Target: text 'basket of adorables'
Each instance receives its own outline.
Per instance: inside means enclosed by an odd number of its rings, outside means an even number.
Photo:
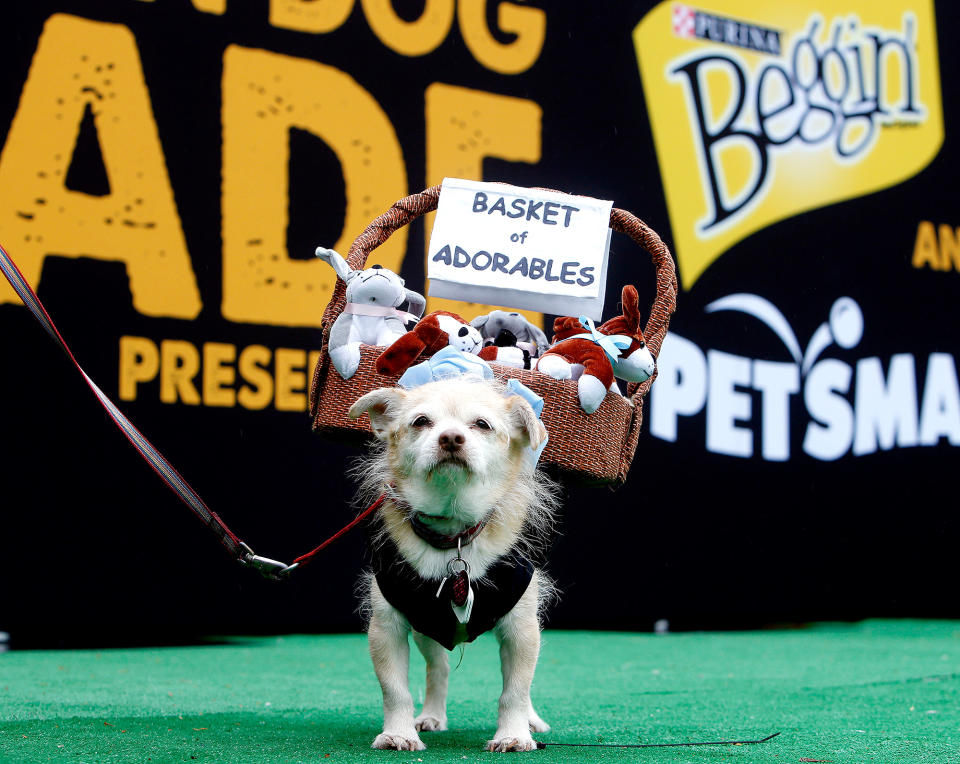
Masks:
[[[626,397],[609,392],[597,410],[587,415],[580,406],[576,381],[555,379],[539,371],[519,369],[491,363],[495,376],[502,380],[517,379],[544,399],[542,419],[550,437],[540,463],[555,468],[584,482],[617,486],[623,484],[635,453],[643,416],[642,402],[657,374],[642,383],[628,385]],[[323,343],[313,377],[310,396],[313,430],[332,439],[357,443],[372,436],[366,416],[356,421],[347,415],[352,402],[374,389],[395,385],[399,377],[377,373],[376,360],[385,348],[361,345],[359,370],[346,381],[332,367],[328,348],[330,328],[346,306],[345,283],[339,279],[322,319]],[[627,235],[650,254],[656,273],[656,296],[643,331],[644,339],[654,358],[658,356],[675,307],[678,288],[674,264],[670,252],[657,234],[630,212],[612,208],[609,225],[612,230]],[[371,252],[386,241],[390,235],[413,220],[438,208],[441,186],[435,186],[397,201],[392,207],[373,221],[352,245],[346,257],[350,269],[362,270]]]

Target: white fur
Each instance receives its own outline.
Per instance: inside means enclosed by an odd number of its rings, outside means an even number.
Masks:
[[[602,402],[608,391],[599,378],[589,374],[581,374],[578,379],[578,394],[581,406],[585,413],[590,414],[594,412]],[[615,388],[615,381],[613,385]]]
[[[349,411],[354,418],[367,413],[381,445],[357,472],[367,497],[386,492],[400,501],[387,500],[381,509],[384,530],[404,558],[424,579],[441,579],[455,551],[434,549],[413,532],[409,520],[412,512],[428,513],[432,527],[451,535],[486,520],[486,527],[461,551],[474,579],[481,578],[493,563],[513,548],[528,552],[550,529],[556,490],[550,480],[529,466],[526,449],[540,445],[546,432],[527,402],[518,396],[505,396],[500,384],[447,379],[408,391],[388,387],[363,396]],[[408,682],[410,624],[403,615],[389,604],[371,578],[368,603],[370,652],[383,693],[384,727],[372,747],[421,751],[420,731],[447,729],[446,700],[449,669],[446,651],[431,638],[412,632],[427,665],[427,688],[422,712],[415,718]],[[486,749],[496,751],[536,749],[530,732],[550,729],[531,707],[530,689],[539,651],[539,607],[552,591],[550,580],[538,570],[520,601],[493,629],[500,646],[503,680],[497,730]],[[443,439],[462,439],[454,454],[442,446]],[[465,629],[456,641],[465,640]]]
[[[630,382],[640,383],[645,381],[653,374],[656,364],[654,357],[648,347],[645,345],[627,356],[622,356],[617,359],[614,365],[614,377]]]
[[[441,314],[436,317],[440,329],[448,335],[448,344],[461,351],[476,355],[482,347],[482,338],[480,332],[469,324],[460,321],[453,317]]]

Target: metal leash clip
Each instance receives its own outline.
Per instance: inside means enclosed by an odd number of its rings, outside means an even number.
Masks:
[[[253,568],[266,578],[271,580],[278,581],[284,580],[292,571],[298,567],[298,563],[294,563],[290,565],[273,559],[257,555],[253,551],[246,543],[240,541],[240,546],[244,549],[246,553],[240,561],[243,564]]]

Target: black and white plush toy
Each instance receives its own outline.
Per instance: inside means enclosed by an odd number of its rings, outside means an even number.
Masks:
[[[376,365],[378,373],[386,375],[398,375],[405,371],[424,354],[432,355],[445,347],[450,346],[465,353],[476,354],[481,350],[482,342],[479,331],[467,324],[456,314],[444,311],[435,311],[419,321],[416,326],[394,342],[378,357]]]
[[[525,347],[518,346],[517,338],[509,329],[503,328],[491,344],[488,344],[479,351],[479,356],[489,362],[497,363],[515,368],[530,370],[532,365],[530,352],[527,348],[530,343],[524,343]]]
[[[343,379],[350,379],[356,372],[360,359],[360,345],[388,346],[406,333],[406,322],[416,322],[423,313],[426,303],[423,295],[406,288],[403,279],[388,269],[375,265],[362,271],[351,270],[342,256],[330,249],[318,247],[315,255],[329,264],[346,284],[346,306],[331,328],[329,342],[329,353],[332,364]],[[406,301],[410,312],[398,310]]]

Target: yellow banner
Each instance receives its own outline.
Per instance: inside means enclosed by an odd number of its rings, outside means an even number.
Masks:
[[[669,210],[681,280],[688,290],[711,263],[734,244],[766,226],[799,213],[890,187],[918,173],[935,157],[944,139],[933,1],[879,2],[867,0],[822,0],[792,3],[772,3],[759,0],[729,0],[696,6],[663,1],[642,19],[633,36]]]

